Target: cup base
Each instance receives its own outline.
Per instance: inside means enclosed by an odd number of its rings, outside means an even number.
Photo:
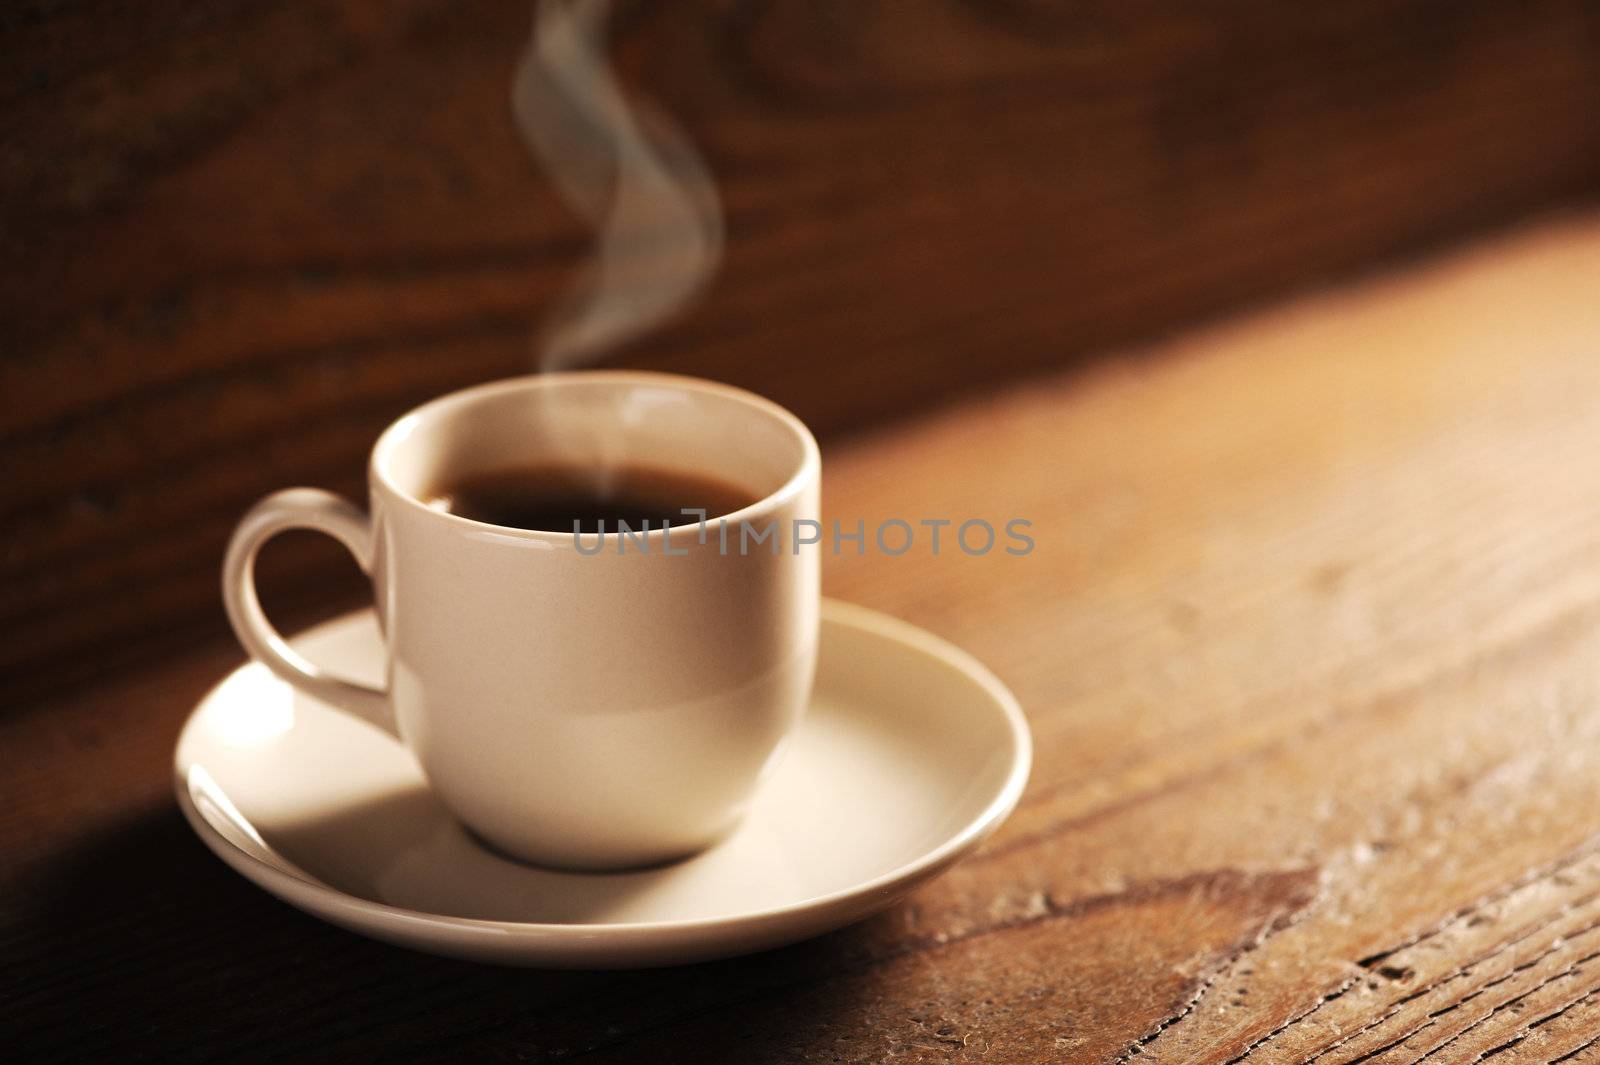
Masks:
[[[722,842],[737,828],[743,816],[741,812],[704,839],[665,849],[642,849],[613,857],[520,848],[496,840],[462,823],[464,831],[491,852],[507,860],[532,867],[562,872],[597,874],[621,874],[654,870],[691,859]]]

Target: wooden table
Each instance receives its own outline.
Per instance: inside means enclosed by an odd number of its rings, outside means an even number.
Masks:
[[[1600,1055],[1600,221],[1579,218],[1526,231],[1459,255],[829,444],[825,504],[832,517],[1030,517],[1039,546],[1028,558],[927,553],[829,559],[827,591],[907,617],[971,649],[1013,685],[1033,721],[1039,753],[1023,806],[979,854],[884,915],[828,937],[761,956],[671,971],[595,975],[510,971],[439,960],[368,942],[300,915],[233,875],[188,834],[168,790],[169,751],[188,706],[239,654],[222,642],[0,720],[1,1014],[41,1060],[252,1060],[935,1061],[1583,1061]]]

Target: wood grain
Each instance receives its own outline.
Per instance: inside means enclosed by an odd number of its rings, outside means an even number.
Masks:
[[[824,432],[852,429],[1420,247],[1600,188],[1598,9],[1579,0],[1507,3],[1366,0],[1315,6],[1232,0],[1201,5],[782,2],[621,3],[616,48],[629,81],[681,118],[711,160],[728,214],[729,250],[717,283],[692,315],[618,356],[618,363],[679,369],[752,386],[790,405]],[[254,497],[294,482],[357,491],[364,449],[386,421],[430,394],[531,368],[534,326],[586,254],[587,240],[512,135],[505,104],[510,71],[528,20],[522,4],[303,0],[278,5],[78,2],[0,15],[0,124],[7,145],[0,171],[0,346],[0,684],[14,700],[219,630],[215,575],[225,532]],[[343,564],[335,552],[292,548],[269,583],[295,602],[326,596]]]
[[[168,793],[171,744],[192,700],[238,657],[225,642],[0,720],[0,957],[0,1040],[39,1061],[109,1059],[280,1061],[1007,1062],[1584,1062],[1600,1049],[1600,501],[1593,458],[1600,431],[1600,217],[1540,228],[1402,275],[1342,289],[828,445],[825,509],[846,525],[889,517],[1032,519],[1038,547],[1025,558],[944,550],[828,558],[828,592],[895,612],[954,639],[994,666],[1022,698],[1038,742],[1035,772],[1020,810],[979,853],[883,916],[827,937],[756,957],[656,973],[530,974],[441,961],[370,943],[297,914],[233,875],[186,832]]]

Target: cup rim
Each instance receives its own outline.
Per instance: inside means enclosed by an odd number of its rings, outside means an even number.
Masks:
[[[756,520],[794,500],[820,473],[820,450],[810,429],[794,414],[775,402],[743,388],[688,375],[653,371],[603,369],[526,374],[492,381],[447,393],[418,405],[396,419],[378,437],[368,459],[368,484],[410,509],[467,531],[552,545],[576,543],[578,533],[529,529],[487,523],[432,507],[393,481],[385,467],[388,453],[401,444],[423,421],[443,417],[458,409],[502,393],[543,388],[561,384],[600,383],[618,385],[654,385],[732,400],[768,415],[787,428],[801,445],[802,455],[798,468],[776,489],[744,507],[723,515],[706,515],[706,523]],[[629,533],[630,540],[642,535],[648,544],[661,543],[668,535],[699,538],[699,521],[682,525]]]

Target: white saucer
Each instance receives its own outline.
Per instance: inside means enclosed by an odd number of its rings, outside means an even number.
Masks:
[[[685,862],[638,872],[584,875],[532,868],[500,857],[477,842],[434,800],[409,754],[389,736],[289,689],[257,663],[235,670],[201,701],[182,732],[175,756],[176,789],[183,812],[205,843],[234,869],[292,905],[350,930],[414,949],[478,960],[549,967],[606,968],[677,964],[769,948],[835,929],[883,908],[969,851],[1010,813],[1022,792],[1032,756],[1028,727],[1010,692],[973,658],[921,630],[867,609],[825,601],[816,692],[805,720],[739,829],[721,844]],[[320,625],[293,642],[314,662],[349,676],[377,679],[382,647],[371,613],[361,612]]]

